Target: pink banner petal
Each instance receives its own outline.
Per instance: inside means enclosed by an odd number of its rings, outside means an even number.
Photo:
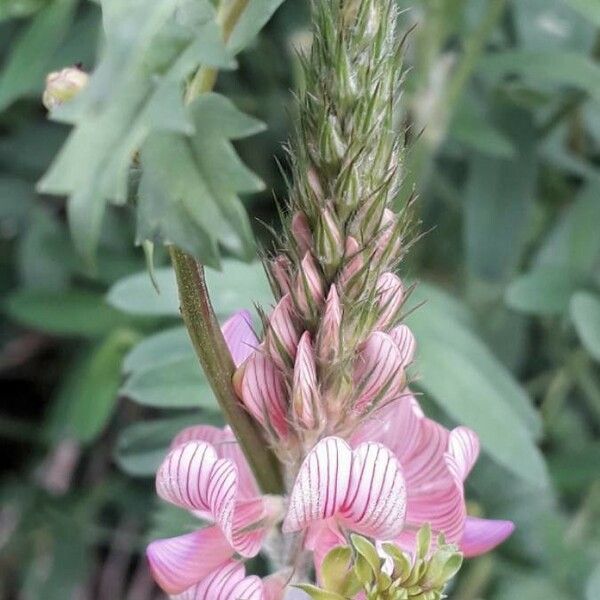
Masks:
[[[258,340],[252,328],[252,320],[250,312],[246,310],[239,310],[222,325],[222,332],[231,354],[236,367],[243,363],[254,351],[258,345]]]
[[[399,462],[390,450],[381,444],[368,442],[359,445],[353,453],[353,459],[349,490],[340,512],[345,524],[349,529],[370,537],[381,539],[389,539],[399,534],[404,525],[407,501],[406,487]]]
[[[282,375],[279,369],[271,359],[262,352],[256,352],[248,361],[245,368],[242,384],[242,399],[246,408],[255,419],[264,427],[269,430],[274,430],[280,437],[285,437],[288,431],[287,416],[287,393]]]
[[[219,458],[214,448],[208,444],[201,442],[189,442],[171,451],[159,469],[157,476],[157,491],[160,497],[171,503],[194,512],[200,512],[210,515],[230,544],[242,556],[255,556],[266,533],[264,527],[254,520],[249,520],[250,516],[244,509],[248,502],[254,502],[261,507],[255,510],[263,510],[262,499],[244,500],[239,496],[238,481],[238,472],[234,461]],[[261,521],[263,517],[262,512],[257,521]]]
[[[234,551],[217,526],[213,526],[188,534],[173,538],[153,541],[147,548],[147,556],[153,577],[159,586],[168,594],[177,594],[196,584],[232,557]]]
[[[382,332],[374,332],[366,340],[355,364],[354,380],[359,395],[354,406],[357,411],[362,411],[369,407],[374,402],[382,404],[401,397],[405,384],[405,375],[402,366],[402,358],[396,345],[390,336]]]
[[[318,307],[323,303],[324,297],[323,280],[318,266],[311,252],[307,252],[301,262],[300,270],[297,275],[295,295],[299,310],[305,315],[310,313],[312,308]]]
[[[503,542],[512,534],[515,528],[514,524],[509,521],[478,519],[480,518],[468,517],[466,519],[464,532],[460,544],[460,548],[466,557],[474,557],[490,551]]]
[[[405,367],[412,363],[415,354],[416,346],[415,338],[407,325],[401,324],[390,331],[389,335],[396,344],[400,352],[403,367]]]
[[[261,580],[255,576],[245,577],[245,569],[242,563],[231,561],[223,567],[209,576],[196,586],[173,598],[173,600],[263,600],[263,588]]]
[[[339,438],[330,437],[322,440],[314,447],[304,460],[295,482],[291,493],[288,511],[283,526],[284,532],[288,533],[304,529],[314,522],[331,517],[337,513],[341,507],[347,494],[350,478],[352,458],[352,451],[349,445]]]
[[[215,450],[218,457],[232,460],[237,468],[239,483],[239,497],[244,498],[252,498],[260,495],[253,475],[236,438],[231,429],[227,426],[222,429],[207,425],[195,425],[182,430],[173,440],[171,444],[171,449],[191,441],[197,441],[209,443]]]
[[[463,483],[471,471],[479,455],[480,449],[479,439],[476,433],[465,427],[456,427],[450,434],[448,452],[453,456],[457,469],[457,475]]]

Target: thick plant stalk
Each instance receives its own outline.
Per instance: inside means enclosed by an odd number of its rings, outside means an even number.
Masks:
[[[259,428],[244,409],[235,393],[232,382],[234,366],[210,301],[203,268],[194,258],[176,247],[171,247],[170,253],[177,280],[182,315],[196,353],[228,423],[234,432],[262,491],[268,494],[281,494],[283,489],[278,460],[270,450]],[[249,0],[224,0],[217,18],[222,26],[224,40],[228,39]],[[190,103],[199,95],[210,91],[216,82],[217,70],[201,67],[192,80],[186,93],[186,102]]]

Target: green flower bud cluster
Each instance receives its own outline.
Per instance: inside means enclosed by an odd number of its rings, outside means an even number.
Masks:
[[[414,556],[410,556],[392,543],[383,543],[379,552],[373,544],[365,538],[357,535],[351,536],[351,546],[336,547],[325,557],[321,572],[322,588],[310,585],[298,585],[314,600],[350,600],[362,593],[365,600],[440,600],[445,597],[444,592],[448,582],[456,575],[462,565],[462,555],[454,545],[446,544],[442,536],[432,548],[431,531],[430,526],[424,526],[419,532]]]

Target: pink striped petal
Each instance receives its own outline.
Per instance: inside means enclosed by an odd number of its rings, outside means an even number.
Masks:
[[[448,452],[449,432],[444,427],[424,417],[420,422],[419,442],[402,459],[403,471],[406,481],[408,499],[406,520],[408,529],[401,534],[399,542],[404,542],[409,550],[414,540],[414,533],[426,523],[430,523],[435,533],[443,533],[449,542],[458,543],[462,535],[466,513],[463,486],[456,476],[456,468],[451,464],[454,459]]]
[[[288,571],[280,571],[263,579],[263,590],[264,596],[263,600],[283,600],[286,593],[286,588],[291,579],[292,574],[291,569]]]
[[[388,272],[380,276],[377,282],[377,300],[380,310],[380,315],[376,323],[375,328],[380,329],[385,329],[396,320],[400,310],[404,301],[404,287],[399,277],[392,273]]]
[[[512,534],[515,528],[514,523],[508,521],[480,519],[473,517],[467,517],[466,519],[464,532],[459,545],[461,550],[467,558],[477,556],[490,551],[503,542]]]
[[[182,430],[173,440],[171,444],[171,449],[191,441],[203,441],[213,446],[219,458],[224,458],[233,461],[238,471],[239,487],[239,497],[244,498],[250,498],[260,495],[256,482],[247,461],[231,428],[227,426],[221,429],[208,425],[195,425]]]
[[[255,576],[245,577],[245,569],[242,563],[231,561],[224,566],[210,575],[199,584],[179,595],[174,597],[173,600],[263,600],[263,587],[260,578]]]
[[[296,293],[295,297],[300,311],[304,314],[309,314],[314,308],[318,307],[323,303],[324,299],[323,279],[316,262],[311,252],[307,252],[302,260],[296,283]]]
[[[305,332],[300,339],[297,351],[293,377],[292,400],[292,412],[296,421],[302,426],[310,430],[317,426],[320,399],[318,387],[315,357],[309,332]]]
[[[168,594],[178,594],[199,582],[232,557],[234,551],[217,526],[211,526],[192,533],[173,538],[153,541],[147,548],[147,556],[153,577],[159,586]]]
[[[301,212],[297,212],[292,219],[291,226],[291,231],[301,255],[303,255],[311,249],[313,244],[313,238],[309,223],[305,214]]]
[[[351,438],[351,443],[354,448],[361,443],[369,441],[378,442],[389,448],[403,465],[410,459],[421,441],[421,421],[423,413],[415,397],[408,392],[405,396],[375,411],[357,430]]]
[[[401,324],[390,331],[389,334],[399,349],[402,360],[403,367],[407,366],[413,361],[416,348],[416,342],[414,336],[408,326]]]
[[[353,453],[353,460],[349,490],[340,513],[346,526],[350,529],[367,536],[382,539],[389,539],[399,534],[403,528],[406,511],[407,497],[405,484],[399,462],[390,450],[381,444],[369,442],[359,445]]]
[[[254,351],[258,344],[258,340],[252,328],[252,320],[250,312],[246,310],[242,310],[237,312],[224,323],[222,327],[222,331],[236,367],[245,361]]]
[[[448,452],[453,456],[457,469],[457,475],[460,481],[464,482],[471,471],[479,455],[480,448],[479,439],[476,433],[465,427],[458,427],[450,432]]]
[[[359,394],[355,404],[356,411],[361,412],[374,403],[382,403],[394,400],[400,397],[405,386],[405,375],[402,365],[402,357],[398,348],[390,336],[382,332],[374,332],[366,340],[355,364],[354,381]]]
[[[284,381],[279,369],[270,358],[262,352],[257,352],[247,360],[243,377],[241,393],[243,402],[246,408],[255,419],[265,428],[274,431],[279,437],[284,437],[288,434],[287,413],[287,393]]]
[[[214,448],[208,444],[201,442],[189,442],[171,451],[159,469],[156,483],[159,496],[170,503],[192,511],[210,515],[230,544],[236,551],[244,556],[254,556],[259,550],[266,531],[260,525],[265,513],[256,518],[258,522],[248,520],[250,515],[243,510],[246,501],[239,497],[238,488],[238,471],[233,461],[219,458]],[[262,499],[258,498],[253,501],[262,504]]]
[[[299,339],[299,334],[294,324],[295,319],[292,299],[290,295],[286,293],[281,299],[275,307],[269,318],[269,323],[265,338],[270,356],[280,367],[284,368],[292,365],[295,358],[296,350]]]
[[[341,507],[347,494],[350,478],[352,459],[352,451],[348,444],[339,438],[331,437],[320,440],[306,457],[299,471],[291,493],[288,511],[283,526],[283,531],[287,533],[301,530],[307,528],[311,523],[331,517],[337,513]]]
[[[341,336],[342,308],[336,286],[332,284],[327,298],[323,318],[319,330],[317,341],[317,354],[320,361],[324,364],[330,364],[335,361],[340,352],[341,344]]]

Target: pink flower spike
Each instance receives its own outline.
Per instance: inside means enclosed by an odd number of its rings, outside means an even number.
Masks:
[[[382,332],[374,332],[366,340],[361,351],[356,360],[354,371],[354,381],[359,395],[355,403],[355,408],[358,412],[362,412],[374,402],[381,403],[399,398],[405,386],[405,374],[403,368],[402,357],[398,348],[390,336]]]
[[[258,340],[252,328],[252,320],[250,312],[246,310],[242,310],[237,312],[224,323],[222,327],[222,331],[236,367],[245,361],[254,351],[258,344]]]
[[[269,323],[265,338],[271,356],[277,363],[281,367],[285,367],[295,359],[297,345],[300,337],[294,325],[294,314],[293,303],[290,295],[287,294],[282,297],[273,310],[269,318]]]
[[[408,326],[402,324],[392,329],[389,333],[390,336],[396,344],[401,354],[403,367],[405,367],[412,363],[415,354],[416,344],[414,336]]]
[[[197,585],[176,596],[171,600],[264,600],[262,580],[255,576],[246,577],[244,565],[235,561],[231,561],[213,573]]]
[[[283,526],[283,532],[293,532],[317,526],[327,520],[335,517],[335,521],[350,530],[373,537],[388,539],[398,534],[403,529],[406,506],[406,490],[399,463],[390,450],[379,444],[363,443],[353,452],[348,444],[339,438],[329,437],[320,441],[307,456],[301,467],[291,493],[289,508]]]
[[[320,402],[318,387],[315,357],[309,332],[305,332],[300,339],[297,351],[293,378],[292,401],[292,412],[297,422],[307,429],[312,429],[316,427],[318,422],[317,412]]]
[[[189,588],[202,580],[232,557],[234,551],[217,526],[211,526],[192,533],[173,538],[153,541],[147,548],[147,556],[153,577],[159,586],[168,594],[177,594]]]
[[[317,354],[320,361],[325,364],[334,361],[339,352],[340,348],[341,325],[342,319],[342,308],[336,286],[332,284],[326,301],[325,310],[319,331],[317,341]]]
[[[467,517],[466,519],[464,532],[459,545],[461,550],[467,558],[477,556],[490,551],[506,540],[514,532],[515,526],[513,522],[498,520],[489,520],[472,517]]]
[[[387,272],[380,276],[377,283],[377,302],[380,308],[380,315],[376,323],[375,328],[380,329],[384,329],[393,323],[399,312],[404,300],[404,287],[399,277],[391,273]]]
[[[267,430],[272,429],[281,437],[285,437],[288,432],[286,399],[287,395],[284,381],[279,369],[269,357],[259,350],[246,362],[241,389],[242,400],[246,408],[255,419]]]
[[[303,255],[311,250],[313,243],[313,237],[306,215],[301,212],[297,212],[292,219],[291,226],[291,231],[301,255]]]

